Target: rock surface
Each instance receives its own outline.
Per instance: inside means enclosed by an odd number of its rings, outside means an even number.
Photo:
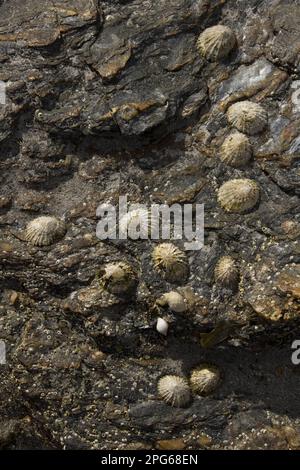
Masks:
[[[6,104],[0,104],[0,336],[6,347],[6,364],[0,364],[0,448],[11,449],[300,449],[299,366],[291,364],[292,342],[299,338],[300,297],[300,165],[299,32],[300,2],[289,0],[161,0],[0,0],[0,80],[6,84]],[[97,206],[104,202],[117,203],[119,196],[128,194],[130,203],[205,203],[205,245],[202,250],[187,252],[190,276],[180,287],[165,281],[150,263],[154,241],[103,242],[96,238]],[[220,147],[231,131],[225,115],[229,105],[245,99],[261,104],[269,115],[266,131],[250,138],[254,157],[245,168],[237,169],[225,165],[219,158]],[[222,385],[211,396],[194,398],[187,408],[175,409],[158,399],[156,388],[159,377],[170,374],[187,376],[200,363],[216,364],[222,372]],[[225,213],[217,202],[217,191],[227,180],[237,178],[254,179],[262,189],[259,204],[245,215]],[[140,275],[136,294],[126,300],[100,289],[97,274],[104,264],[121,260],[133,266]],[[224,60],[208,63],[197,52],[196,41],[203,29],[218,24],[226,25],[236,33],[238,47]],[[67,236],[50,246],[41,248],[27,244],[23,235],[28,222],[45,214],[66,220]],[[214,269],[220,256],[233,256],[239,268],[240,282],[236,291],[214,283]],[[175,314],[164,307],[157,307],[156,299],[175,289],[185,297],[189,310]],[[165,338],[154,329],[158,316],[168,319],[169,331]]]

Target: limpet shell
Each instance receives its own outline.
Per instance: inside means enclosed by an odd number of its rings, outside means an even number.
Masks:
[[[225,183],[219,188],[218,195],[218,201],[223,209],[228,212],[237,213],[241,213],[249,210],[253,208],[257,203],[259,199],[260,195],[260,189],[257,183],[250,179],[244,178],[239,179],[234,179],[230,180]]]
[[[130,265],[124,262],[113,262],[105,265],[103,269],[99,273],[100,280],[100,284],[111,293],[115,295],[124,295],[132,293],[136,289],[137,285],[137,278],[136,274],[133,269]]]
[[[188,275],[189,269],[188,265],[187,258],[184,252],[182,251],[172,243],[161,243],[155,247],[153,251],[152,256],[153,263],[156,269],[170,282],[182,282]]]
[[[52,216],[41,216],[29,222],[25,230],[25,240],[36,246],[47,246],[51,244],[64,236],[66,232],[66,226],[64,222]]]
[[[203,31],[200,35],[197,41],[197,47],[202,56],[211,61],[217,61],[225,57],[232,51],[236,44],[236,37],[233,31],[229,27],[221,25],[217,25],[208,28]]]
[[[154,217],[153,217],[148,209],[141,208],[137,208],[130,211],[125,215],[121,218],[119,228],[124,234],[128,234],[129,238],[134,239],[148,239],[151,234],[151,231],[157,231],[159,237],[159,221]]]
[[[229,135],[224,141],[221,148],[220,154],[220,158],[224,163],[233,167],[238,168],[245,165],[250,161],[252,154],[252,147],[250,142],[247,136],[239,132],[235,132]]]
[[[194,393],[201,395],[207,395],[215,391],[215,389],[219,386],[221,379],[221,375],[219,369],[215,366],[207,364],[202,364],[193,370],[191,374],[190,381],[191,387]]]
[[[235,261],[232,257],[228,256],[222,256],[217,263],[214,271],[215,281],[220,284],[226,287],[232,287],[234,288],[237,284],[239,280],[239,271]]]
[[[247,134],[252,135],[259,133],[264,130],[267,124],[268,117],[265,109],[260,105],[256,103],[247,100],[245,101],[238,102],[230,106],[227,112],[227,118],[229,123],[240,131]]]
[[[190,401],[191,396],[190,392],[190,388],[188,383],[186,379],[182,377],[174,375],[168,375],[161,378],[158,383],[158,393],[161,398],[167,403],[175,407],[185,407]]]

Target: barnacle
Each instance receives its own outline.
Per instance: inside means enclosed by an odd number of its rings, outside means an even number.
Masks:
[[[157,304],[161,306],[165,306],[167,305],[170,309],[172,311],[178,313],[185,312],[187,309],[187,305],[183,296],[177,292],[176,291],[172,291],[162,295],[156,302]]]
[[[198,39],[197,44],[198,49],[203,56],[207,59],[212,61],[216,61],[221,59],[227,56],[232,50],[236,44],[236,38],[234,33],[229,27],[221,25],[215,25],[217,26],[210,27],[204,30],[200,35]]]
[[[260,132],[266,127],[268,118],[267,113],[263,107],[256,103],[249,101],[242,101],[234,104],[229,107],[227,114],[228,121],[231,125],[235,127],[240,131],[244,133],[252,135],[256,134]]]
[[[223,162],[233,167],[237,168],[243,166],[247,164],[251,158],[252,154],[252,147],[249,140],[247,136],[239,132],[235,132],[227,137],[223,143],[221,148],[220,157]]]
[[[154,248],[152,255],[153,262],[156,269],[163,274],[166,279],[171,282],[180,282],[185,279],[188,275],[188,265],[186,256],[184,252],[177,247],[171,243],[161,243]]]
[[[215,281],[223,286],[228,287],[234,288],[238,282],[239,278],[239,271],[233,258],[229,256],[222,256],[217,263],[214,271]]]
[[[132,267],[128,264],[123,262],[113,262],[105,265],[99,274],[100,285],[107,289],[111,293],[115,295],[125,295],[133,293],[135,291],[138,282],[136,274]]]
[[[158,383],[158,391],[159,395],[166,403],[170,404],[175,407],[183,407],[187,405],[190,401],[190,390],[189,385],[186,379],[182,377],[174,375],[168,375],[161,378]]]
[[[218,192],[218,201],[224,210],[229,212],[240,213],[244,212],[253,208],[257,203],[259,199],[260,193],[260,189],[257,183],[250,179],[242,178],[240,179],[233,179],[228,181],[221,186]]]
[[[207,395],[213,392],[217,388],[219,384],[221,379],[221,375],[219,369],[215,366],[207,364],[202,364],[192,371],[191,375],[190,380],[191,387],[194,393],[201,395]]]
[[[28,224],[25,230],[25,239],[32,244],[36,246],[44,246],[51,245],[55,241],[61,238],[65,235],[66,231],[66,226],[63,221],[51,216],[41,216],[28,223]]]

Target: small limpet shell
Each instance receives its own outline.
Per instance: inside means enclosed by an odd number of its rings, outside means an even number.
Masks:
[[[203,31],[200,35],[197,41],[197,46],[200,53],[207,59],[211,61],[217,61],[221,59],[226,57],[232,50],[236,44],[236,38],[234,33],[229,27],[221,25],[217,25],[208,28]]]
[[[229,123],[240,131],[247,134],[252,135],[256,134],[264,130],[265,126],[266,128],[268,118],[266,110],[260,105],[256,103],[247,100],[245,101],[238,102],[230,106],[227,112],[227,117]]]
[[[50,245],[64,236],[66,232],[66,226],[63,221],[51,216],[41,216],[29,222],[25,230],[25,240],[36,246],[46,246]]]
[[[221,148],[220,154],[220,158],[224,163],[233,167],[238,168],[247,164],[251,158],[252,154],[252,147],[250,142],[247,136],[239,132],[235,132],[229,135],[224,141]]]
[[[260,195],[260,188],[256,182],[250,179],[244,178],[239,179],[233,179],[228,181],[221,186],[218,192],[218,201],[224,210],[228,212],[241,213],[249,210],[253,208],[257,203],[259,199]]]
[[[186,303],[184,298],[182,295],[175,291],[171,291],[162,295],[156,302],[158,305],[163,306],[168,306],[170,310],[176,313],[181,313],[186,311],[187,309],[187,303]]]
[[[103,269],[99,272],[100,284],[111,293],[115,295],[125,295],[130,294],[136,289],[137,285],[137,278],[136,274],[130,265],[126,263],[122,262],[113,262],[105,265]]]
[[[167,403],[175,407],[185,407],[189,403],[191,398],[189,385],[186,379],[182,377],[174,375],[168,375],[161,378],[158,383],[158,392],[160,397]]]
[[[239,280],[239,269],[238,269],[235,261],[232,257],[228,256],[222,256],[217,263],[214,271],[215,281],[220,284],[226,287],[230,287],[235,288]]]
[[[207,395],[213,392],[219,386],[221,379],[221,375],[219,369],[215,366],[206,364],[202,364],[192,371],[191,375],[190,380],[191,387],[194,393],[201,395]]]
[[[182,282],[188,275],[189,269],[187,259],[185,253],[177,247],[171,243],[161,243],[155,247],[153,251],[152,256],[153,263],[156,269],[170,282]]]

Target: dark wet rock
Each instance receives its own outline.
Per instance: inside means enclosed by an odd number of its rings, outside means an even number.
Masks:
[[[7,364],[0,364],[0,449],[46,448],[87,449],[205,449],[299,449],[299,369],[291,362],[292,342],[299,339],[299,188],[300,125],[299,110],[299,2],[279,0],[227,0],[122,1],[118,0],[46,0],[0,1],[0,78],[6,85],[6,105],[0,104],[0,339],[6,343]],[[190,276],[176,287],[154,270],[150,256],[157,241],[101,241],[96,237],[97,207],[102,203],[117,204],[119,196],[128,194],[128,203],[205,204],[205,246],[200,251],[186,251]],[[231,168],[219,159],[220,146],[232,131],[225,115],[230,104],[247,100],[260,104],[268,113],[268,123],[263,133],[249,137],[254,157],[242,168]],[[177,410],[158,400],[157,383],[162,376],[172,374],[187,377],[201,363],[215,364],[221,370],[222,382],[213,397],[193,397],[190,406]],[[256,206],[243,215],[226,213],[217,202],[218,189],[230,179],[252,178],[262,190]],[[230,27],[237,37],[237,46],[227,58],[216,63],[202,59],[195,44],[203,29],[219,24]],[[104,264],[122,262],[133,266],[140,281],[132,297],[124,299],[105,290],[99,281],[99,273]],[[67,230],[64,238],[45,248],[32,246],[24,240],[24,229],[30,221],[41,216],[52,216],[64,220]],[[241,273],[235,290],[215,282],[214,272],[217,261],[225,255],[235,259]],[[179,314],[157,306],[158,297],[175,289],[187,300],[188,310]],[[169,326],[167,337],[158,334],[155,328],[158,316],[166,316]]]

